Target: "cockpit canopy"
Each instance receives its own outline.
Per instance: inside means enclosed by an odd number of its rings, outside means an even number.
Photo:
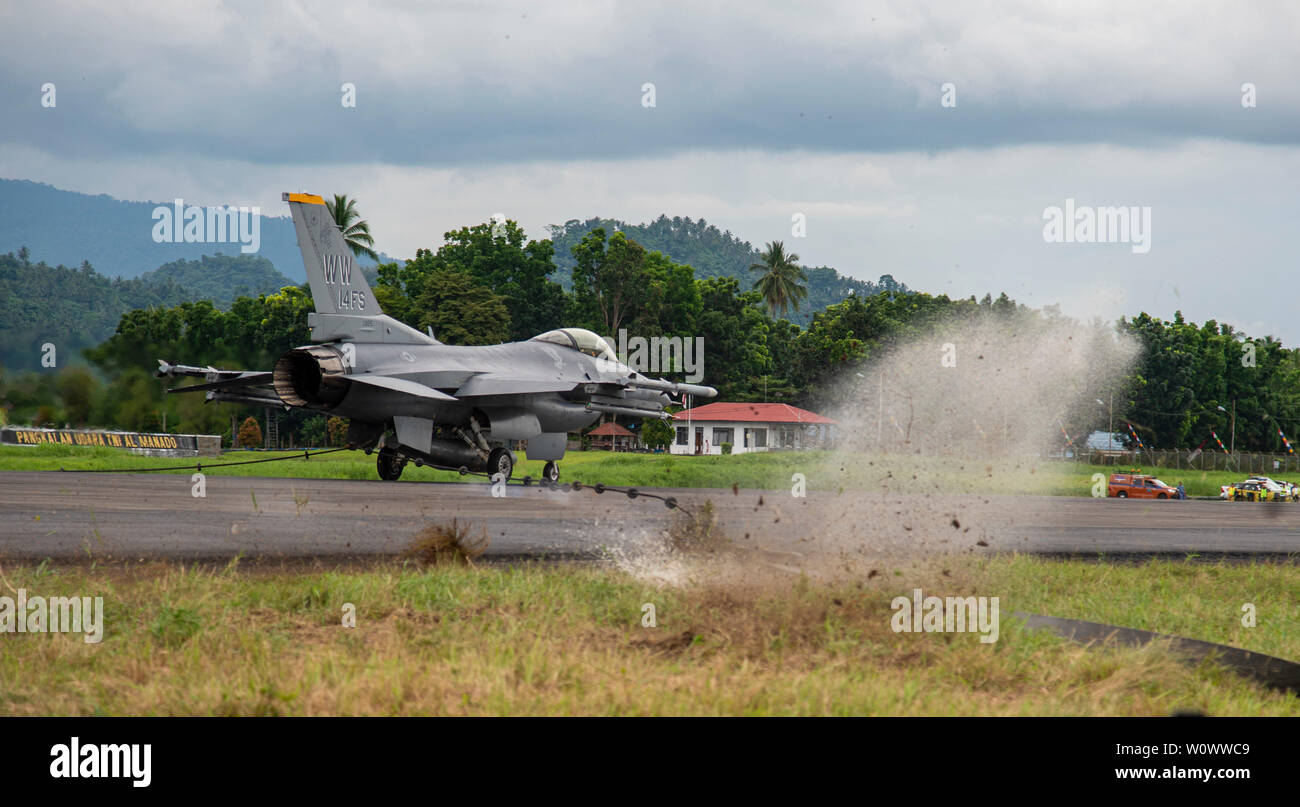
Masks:
[[[618,361],[617,356],[609,342],[590,330],[578,328],[564,328],[546,332],[535,337],[531,341],[545,342],[580,351],[590,356],[614,362]]]

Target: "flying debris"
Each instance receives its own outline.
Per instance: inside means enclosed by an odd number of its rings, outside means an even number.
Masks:
[[[310,410],[350,419],[346,441],[349,448],[378,451],[378,473],[385,481],[398,479],[407,461],[511,476],[516,460],[509,443],[526,439],[528,458],[546,460],[544,477],[556,481],[569,433],[590,425],[603,414],[666,419],[670,395],[716,396],[714,388],[647,377],[621,363],[606,340],[587,329],[555,329],[526,341],[488,346],[449,346],[384,314],[320,196],[286,192],[316,310],[308,318],[314,344],[294,348],[280,357],[270,371],[221,370],[159,361],[158,377],[200,376],[204,383],[167,390],[173,393],[206,392],[206,399]]]

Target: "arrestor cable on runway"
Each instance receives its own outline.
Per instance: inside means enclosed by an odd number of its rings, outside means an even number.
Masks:
[[[586,485],[579,481],[561,484],[543,478],[538,481],[541,488],[568,492],[585,489],[601,494],[607,491],[626,495],[630,499],[644,497],[662,501],[670,509],[678,509],[692,516],[692,511],[681,506],[674,497],[644,492],[634,487],[621,488],[600,484]],[[321,451],[305,451],[286,456],[231,462],[207,463],[208,468],[262,463],[293,459],[303,459],[352,449],[344,448],[335,448]],[[138,473],[194,469],[201,472],[205,464],[197,463],[192,465],[184,465],[148,468],[106,469],[88,469],[84,470],[59,468],[59,472],[98,473]],[[432,469],[457,472],[462,476],[469,475],[481,476],[490,480],[490,475],[484,472],[470,471],[466,466],[452,467],[425,462],[424,466]],[[526,476],[520,481],[506,483],[529,487],[532,483],[532,476]]]
[[[147,468],[109,469],[67,469],[60,467],[60,472],[98,473],[135,473],[192,469],[200,470],[204,467],[202,463],[197,463],[193,465],[187,465]],[[242,461],[215,463],[208,463],[206,467],[218,467],[253,464],[300,458],[297,453],[287,456]],[[301,456],[302,459],[347,450],[345,447],[312,452],[304,451]]]

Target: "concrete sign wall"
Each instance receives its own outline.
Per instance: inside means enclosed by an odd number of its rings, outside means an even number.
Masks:
[[[131,432],[64,429],[51,429],[8,426],[0,428],[0,445],[36,445],[49,444],[119,448],[154,456],[219,456],[221,436],[211,435],[142,433]]]

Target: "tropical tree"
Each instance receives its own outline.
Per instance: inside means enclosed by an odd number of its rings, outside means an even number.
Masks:
[[[348,429],[348,421],[342,418],[336,417],[331,417],[327,420],[326,427],[330,447],[343,447],[346,443],[346,437]]]
[[[249,416],[243,422],[240,426],[237,433],[238,447],[245,448],[252,448],[260,446],[263,441],[262,431],[256,418]]]
[[[621,232],[616,232],[606,240],[605,230],[597,227],[570,250],[577,262],[572,272],[573,291],[570,318],[585,326],[598,329],[600,333],[616,336],[620,327],[625,326],[642,312],[648,300],[651,281],[646,265],[647,259],[645,248]]]
[[[455,269],[470,275],[479,284],[503,297],[510,315],[511,327],[509,338],[523,340],[564,324],[565,297],[563,287],[548,278],[555,270],[552,245],[548,240],[529,241],[524,230],[514,221],[508,220],[503,223],[491,221],[445,233],[443,246],[427,260],[408,263],[408,271],[398,271],[396,279],[405,283],[410,294],[418,271]],[[394,277],[391,272],[383,276]]]
[[[673,442],[675,435],[673,427],[663,420],[656,419],[644,419],[640,432],[642,442],[653,448],[665,448]]]
[[[348,199],[346,195],[335,194],[333,200],[326,200],[327,209],[341,232],[347,245],[356,257],[364,255],[378,263],[378,255],[373,248],[374,243],[368,223],[360,218],[355,199]]]
[[[753,286],[761,295],[774,319],[778,310],[783,314],[791,307],[797,311],[799,303],[807,297],[807,289],[801,282],[807,282],[807,276],[797,264],[799,256],[793,253],[786,253],[783,242],[773,241],[768,244],[766,249],[760,255],[760,262],[752,264],[749,269],[763,273]]]
[[[753,290],[741,292],[735,276],[695,280],[701,301],[701,311],[693,326],[693,335],[704,338],[706,363],[703,369],[708,384],[718,389],[722,400],[762,400],[762,376],[772,365],[766,334],[771,321],[764,312],[760,294]],[[759,394],[753,396],[756,378]]]
[[[436,338],[448,344],[463,345],[490,345],[507,341],[511,334],[511,323],[506,299],[478,282],[468,273],[452,267],[434,268],[424,277],[417,291],[413,294],[407,315],[409,324],[421,331],[432,329]]]
[[[85,365],[73,365],[62,370],[57,379],[57,386],[69,423],[80,426],[89,422],[95,397],[98,391],[99,382]]]

